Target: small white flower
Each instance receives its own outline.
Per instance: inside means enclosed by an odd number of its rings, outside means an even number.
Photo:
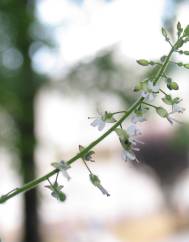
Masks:
[[[150,91],[155,92],[155,93],[159,91],[160,87],[159,84],[155,84],[154,86],[154,83],[152,81],[148,81],[148,84],[147,85]]]
[[[135,161],[139,162],[134,153],[132,150],[123,150],[121,154],[123,160],[126,161],[132,161],[137,160]]]
[[[182,114],[180,113],[183,113],[185,110],[185,108],[181,107],[177,104],[173,104],[172,108],[172,112],[168,113],[167,117],[166,117],[170,124],[172,125],[175,123],[173,122],[177,123],[181,123],[179,124],[183,123],[179,121],[172,116],[176,113]]]
[[[60,170],[65,178],[68,180],[72,179],[71,178],[67,171],[70,167],[70,165],[68,165],[65,161],[61,160],[60,163],[61,163],[61,167]]]
[[[140,130],[141,129],[138,129],[136,125],[133,124],[129,126],[126,131],[129,136],[130,137],[134,137],[142,134]]]
[[[172,114],[168,114],[167,117],[166,117],[170,124],[173,125],[175,121],[175,123],[181,123],[170,115]]]
[[[101,120],[103,119],[99,117],[95,119],[91,124],[93,127],[97,127],[99,131],[103,130],[105,126],[106,122],[103,120]]]
[[[183,113],[185,110],[185,108],[181,107],[177,104],[173,104],[172,109],[172,113]]]
[[[141,96],[145,98],[145,99],[149,101],[153,101],[155,99],[156,95],[155,93],[150,93],[146,91],[142,91]]]
[[[58,163],[59,162],[53,163],[51,165],[60,171],[64,177],[68,180],[72,179],[71,178],[68,173],[67,171],[70,167],[71,169],[71,166],[67,164],[64,160],[62,160]]]
[[[158,91],[159,91],[160,88],[158,84],[156,84],[154,85],[152,81],[148,81],[147,86],[145,89],[145,90],[142,91],[141,96],[145,98],[145,99],[149,101],[153,101],[154,100],[156,96]]]
[[[144,115],[140,115],[134,114],[131,118],[131,122],[135,124],[139,122],[143,122],[147,120],[142,116]]]

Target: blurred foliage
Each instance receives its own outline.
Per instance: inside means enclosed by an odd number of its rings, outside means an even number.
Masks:
[[[97,99],[101,96],[107,94],[111,94],[115,95],[122,101],[123,105],[130,104],[135,100],[135,96],[133,90],[137,80],[144,74],[139,71],[140,70],[136,71],[131,60],[127,60],[126,64],[121,61],[117,55],[117,50],[112,48],[103,51],[98,54],[94,58],[84,62],[81,62],[73,67],[66,76],[60,83],[60,85],[64,91],[66,90],[78,93],[85,93],[86,95],[90,93],[89,98]]]
[[[174,36],[174,27],[176,24],[177,16],[179,7],[183,4],[185,3],[189,4],[189,0],[166,0],[163,14],[162,18],[163,24],[170,33],[171,33],[172,37]]]
[[[172,138],[171,143],[173,147],[173,148],[178,150],[178,149],[182,151],[188,151],[189,149],[189,124],[187,123],[180,125],[179,126],[175,131],[173,139]]]
[[[17,128],[17,135],[12,131],[12,138],[13,144],[19,136],[19,128],[18,122],[30,121],[33,122],[33,120],[30,113],[33,102],[32,97],[36,94],[38,90],[44,83],[45,78],[36,74],[32,68],[32,57],[43,45],[50,47],[52,46],[52,41],[50,41],[48,30],[46,31],[43,26],[40,25],[34,13],[34,6],[32,1],[0,1],[0,102],[1,116],[0,114],[1,130],[8,129],[6,127],[8,123],[9,130],[15,131]],[[3,135],[4,131],[1,131],[0,138],[1,146],[5,140],[5,146],[9,140],[9,146],[11,142],[11,131],[8,139]],[[28,110],[28,104],[30,107]],[[4,121],[6,116],[6,121]]]

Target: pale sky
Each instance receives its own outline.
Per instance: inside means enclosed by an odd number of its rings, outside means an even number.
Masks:
[[[53,33],[59,47],[57,55],[53,54],[52,56],[50,51],[41,50],[41,52],[36,55],[34,60],[38,70],[56,73],[65,69],[78,61],[83,60],[84,58],[92,56],[102,49],[116,44],[123,55],[134,59],[141,58],[156,58],[160,56],[169,48],[161,36],[160,31],[161,17],[164,5],[164,0],[153,1],[151,0],[142,0],[144,1],[134,0],[130,1],[124,0],[119,0],[106,2],[102,0],[85,0],[82,5],[75,5],[72,1],[62,0],[40,0],[38,6],[38,15],[43,23],[52,26],[56,29]],[[43,64],[39,66],[39,59]]]

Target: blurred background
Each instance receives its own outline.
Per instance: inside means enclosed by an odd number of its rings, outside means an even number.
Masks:
[[[96,115],[98,109],[112,111],[124,110],[138,97],[131,92],[137,81],[153,74],[154,70],[147,68],[142,68],[136,64],[136,59],[142,58],[157,60],[170,50],[160,33],[161,25],[169,30],[173,40],[175,35],[175,27],[178,20],[185,26],[189,23],[189,0],[162,0],[156,1],[144,0],[26,0],[0,0],[0,195],[50,171],[52,162],[57,162],[62,159],[67,160],[77,153],[79,144],[86,145],[99,136],[98,130],[91,127],[87,117]],[[0,206],[0,237],[3,242],[118,242],[184,242],[189,241],[189,117],[189,91],[188,72],[174,66],[170,66],[167,73],[179,83],[180,89],[173,94],[182,97],[186,112],[181,117],[183,124],[171,127],[167,121],[158,117],[152,111],[148,116],[148,121],[140,125],[143,134],[141,139],[145,142],[138,156],[141,164],[127,163],[121,160],[121,148],[116,135],[112,134],[95,148],[96,164],[91,164],[91,168],[101,179],[103,184],[112,195],[107,198],[90,184],[87,171],[80,160],[74,163],[70,173],[72,179],[69,183],[60,177],[60,183],[64,184],[64,190],[67,196],[66,203],[61,203],[52,198],[48,190],[43,187],[48,183],[41,184],[38,188],[14,198]],[[183,55],[182,61],[189,62]],[[178,55],[175,60],[181,59]]]

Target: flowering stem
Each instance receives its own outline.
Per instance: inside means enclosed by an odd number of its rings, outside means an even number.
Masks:
[[[81,158],[94,147],[98,144],[117,128],[117,127],[121,125],[124,120],[144,101],[144,97],[139,97],[137,101],[131,105],[131,107],[126,111],[124,111],[124,113],[122,117],[108,130],[98,138],[92,142],[86,147],[84,149],[74,156],[69,160],[67,162],[68,165],[72,164],[72,163]],[[0,197],[0,203],[3,203],[15,196],[22,193],[26,192],[34,188],[40,184],[41,183],[47,180],[54,175],[60,171],[58,169],[54,169],[54,170],[39,178],[33,180],[25,184],[21,187],[20,188],[16,188],[10,192]],[[178,39],[177,41],[173,47],[172,47],[163,64],[159,70],[154,78],[153,83],[156,84],[162,76],[164,73],[170,60],[170,58],[172,54],[175,50],[175,46],[177,45]]]

